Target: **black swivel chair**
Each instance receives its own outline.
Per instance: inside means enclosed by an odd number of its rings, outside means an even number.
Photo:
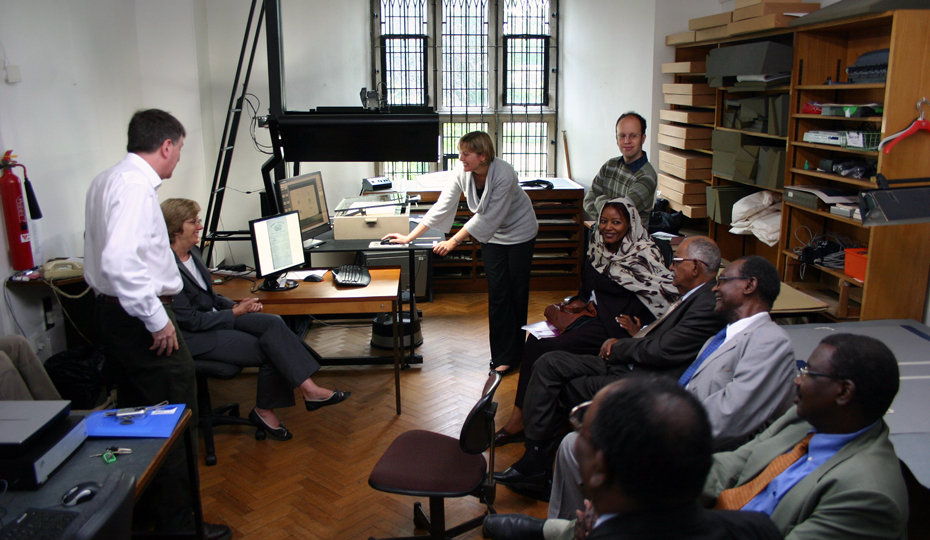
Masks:
[[[211,466],[217,464],[213,434],[213,427],[223,425],[243,425],[256,427],[255,439],[260,441],[266,439],[266,432],[262,427],[254,425],[249,419],[240,417],[239,403],[230,403],[214,409],[211,403],[208,380],[212,379],[228,380],[237,376],[242,371],[242,367],[230,364],[208,360],[199,360],[194,357],[194,362],[197,384],[197,396],[199,413],[198,417],[200,429],[203,435],[206,456],[205,461],[206,465]]]
[[[430,516],[426,516],[419,502],[414,503],[414,523],[417,528],[430,530],[429,536],[413,536],[396,540],[415,540],[427,538],[438,540],[455,537],[480,526],[487,513],[496,513],[493,508],[496,492],[496,485],[493,479],[494,461],[493,441],[495,432],[494,418],[498,407],[492,398],[503,376],[492,370],[485,384],[481,397],[466,418],[458,439],[429,431],[417,430],[408,431],[396,438],[375,466],[368,484],[379,491],[429,498]],[[487,512],[456,527],[445,530],[444,498],[463,496],[473,495],[487,506]],[[482,453],[490,448],[488,460]]]

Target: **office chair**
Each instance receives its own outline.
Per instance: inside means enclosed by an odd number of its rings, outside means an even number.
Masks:
[[[501,373],[491,371],[480,398],[466,418],[458,439],[429,431],[417,430],[408,431],[396,438],[375,466],[369,478],[369,485],[378,491],[429,498],[430,516],[426,516],[419,502],[414,503],[414,527],[429,530],[429,536],[413,536],[395,540],[421,540],[426,538],[437,540],[454,537],[478,527],[488,513],[496,513],[493,507],[497,488],[493,479],[494,463],[494,451],[493,442],[495,431],[494,419],[497,408],[493,396],[502,379]],[[445,530],[444,499],[448,497],[463,497],[469,495],[475,496],[488,507],[486,513],[455,527]],[[489,449],[489,455],[486,460],[482,452]]]
[[[260,441],[266,439],[266,431],[261,427],[254,424],[247,418],[240,418],[239,403],[230,403],[214,409],[211,403],[208,381],[211,378],[223,380],[228,380],[234,378],[242,371],[242,367],[230,364],[208,360],[200,360],[195,357],[194,362],[197,385],[198,415],[200,430],[203,435],[206,456],[205,464],[209,466],[215,465],[217,461],[213,436],[213,427],[223,425],[244,425],[256,427],[255,439]]]

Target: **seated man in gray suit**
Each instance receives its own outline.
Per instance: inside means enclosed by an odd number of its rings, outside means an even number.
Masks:
[[[630,329],[633,339],[606,339],[599,356],[574,354],[561,351],[546,353],[535,363],[524,404],[526,452],[522,458],[505,471],[495,474],[495,479],[516,492],[548,501],[551,482],[551,465],[562,421],[570,408],[582,402],[592,399],[596,392],[611,382],[636,372],[658,373],[678,379],[695,359],[703,343],[724,326],[724,321],[714,314],[715,305],[714,288],[721,257],[719,249],[709,237],[689,237],[682,242],[673,261],[673,283],[682,295],[681,299],[669,307],[668,311],[651,325],[640,330]]]
[[[612,383],[597,393],[577,429],[576,450],[591,501],[591,510],[585,517],[600,516],[597,520],[583,521],[583,526],[590,529],[589,540],[613,539],[745,540],[762,539],[781,540],[781,534],[768,517],[758,512],[711,511],[701,508],[696,501],[712,461],[711,427],[706,414],[697,399],[670,379],[662,377],[633,377]],[[488,515],[484,523],[484,536],[496,540],[543,540],[554,537],[555,529],[543,526],[542,521],[517,514]],[[573,539],[575,531],[562,527],[559,539]]]
[[[679,379],[679,383],[701,401],[708,414],[713,432],[715,450],[731,449],[748,440],[788,409],[792,395],[792,381],[797,373],[792,345],[788,336],[780,326],[773,322],[769,314],[780,290],[780,279],[774,266],[762,257],[751,256],[739,259],[730,264],[717,279],[715,313],[728,323],[725,329],[707,342],[689,370]],[[570,433],[562,442],[556,464],[548,518],[572,519],[583,506],[582,479],[573,450],[576,433]]]

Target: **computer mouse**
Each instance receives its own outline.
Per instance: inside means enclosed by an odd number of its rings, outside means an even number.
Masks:
[[[380,241],[381,245],[393,244],[392,239],[384,239]]]
[[[102,485],[96,482],[83,482],[68,490],[62,497],[62,504],[67,507],[73,506],[91,500],[102,489]]]
[[[322,282],[323,280],[323,276],[314,274],[310,274],[304,278],[305,283],[306,282]]]

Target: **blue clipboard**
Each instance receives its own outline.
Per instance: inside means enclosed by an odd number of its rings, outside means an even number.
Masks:
[[[87,437],[108,437],[149,438],[169,438],[182,415],[185,408],[185,404],[171,404],[161,408],[150,411],[143,416],[133,418],[131,423],[122,423],[124,419],[113,416],[106,416],[107,411],[98,411],[91,414],[86,418]]]

